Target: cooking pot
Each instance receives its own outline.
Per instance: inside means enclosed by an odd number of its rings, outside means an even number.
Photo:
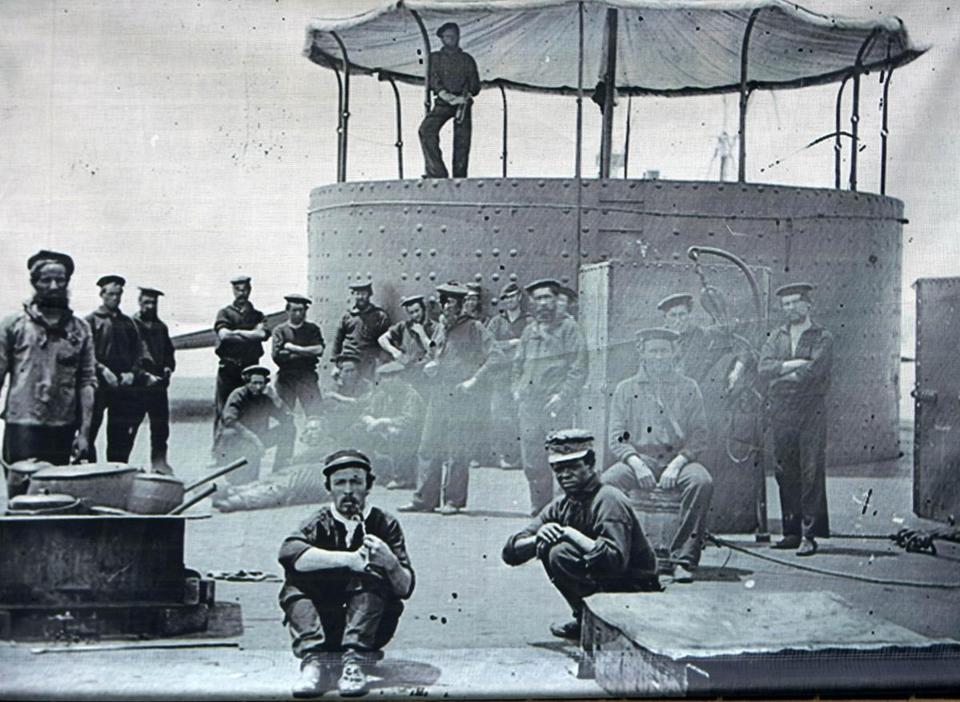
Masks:
[[[182,504],[186,493],[200,486],[247,464],[247,459],[241,458],[189,485],[185,486],[181,480],[172,476],[148,473],[135,475],[126,508],[130,512],[141,514],[167,514]]]
[[[127,505],[135,476],[140,470],[136,467],[119,463],[99,463],[68,466],[57,466],[40,470],[31,476],[28,494],[32,495],[47,494],[63,494],[72,495],[82,501],[88,507],[99,505],[124,509]]]
[[[34,495],[18,495],[9,500],[6,513],[9,516],[42,516],[60,514],[81,514],[86,513],[82,502],[73,496],[60,494],[38,494]]]
[[[10,465],[3,463],[4,470],[7,478],[8,499],[27,493],[30,479],[33,474],[42,469],[53,467],[50,463],[31,458],[26,460],[18,461]]]

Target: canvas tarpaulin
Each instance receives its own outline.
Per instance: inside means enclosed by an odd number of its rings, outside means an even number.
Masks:
[[[853,69],[862,50],[861,65],[867,69],[901,65],[919,56],[924,50],[913,45],[902,22],[894,17],[860,20],[826,16],[782,0],[587,0],[583,1],[584,34],[584,88],[592,88],[603,68],[607,9],[618,9],[617,86],[618,93],[674,95],[739,91],[743,39],[751,14],[758,9],[748,51],[748,79],[751,88],[801,87],[839,80]],[[483,83],[551,93],[576,93],[578,66],[579,4],[576,0],[394,0],[375,10],[345,20],[316,19],[308,25],[304,54],[319,65],[342,67],[341,51],[333,33],[344,42],[352,71],[388,74],[400,81],[422,84],[425,67],[423,36],[416,17],[421,19],[434,51],[440,47],[434,31],[445,21],[455,21],[461,26],[461,46],[476,59]]]

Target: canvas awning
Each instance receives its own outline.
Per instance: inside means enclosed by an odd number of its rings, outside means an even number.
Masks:
[[[741,53],[745,32],[752,13],[757,11],[748,49],[747,76],[751,89],[803,87],[842,80],[860,63],[864,69],[899,66],[921,55],[925,49],[913,45],[902,21],[895,17],[862,20],[822,15],[784,0],[584,0],[584,88],[592,88],[602,71],[607,9],[618,9],[616,88],[620,94],[680,95],[737,92],[741,83]],[[304,54],[320,66],[343,68],[338,37],[347,49],[351,71],[382,74],[403,82],[422,85],[425,67],[423,35],[417,18],[421,19],[434,51],[440,47],[434,31],[445,21],[455,21],[461,26],[461,46],[476,59],[483,83],[539,92],[569,94],[577,91],[579,7],[577,0],[391,0],[378,9],[347,19],[316,19],[308,25]]]

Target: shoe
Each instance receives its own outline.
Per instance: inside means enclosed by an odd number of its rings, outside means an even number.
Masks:
[[[504,457],[499,458],[499,468],[503,470],[513,470],[518,469],[516,465],[509,461]]]
[[[472,470],[480,467],[480,462],[474,459],[469,461],[468,468]]]
[[[401,506],[397,508],[397,512],[419,512],[423,513],[430,512],[434,512],[433,508],[429,508],[415,502],[412,502]]]
[[[581,636],[581,627],[580,622],[574,619],[563,623],[555,623],[550,626],[551,635],[560,638],[579,641]]]
[[[366,695],[368,683],[367,678],[361,667],[358,663],[353,662],[343,664],[342,673],[337,684],[338,691],[341,696],[348,697],[354,697]]]
[[[301,699],[321,696],[330,687],[330,683],[328,667],[316,659],[306,659],[302,665],[299,679],[292,689],[293,698]]]
[[[694,579],[693,573],[681,564],[677,564],[673,572],[673,582],[678,583],[692,583]]]
[[[796,551],[796,555],[802,557],[811,556],[815,554],[818,548],[815,540],[811,538],[804,538],[799,546],[798,550]]]
[[[769,548],[781,550],[790,550],[798,548],[801,544],[801,538],[798,536],[786,536],[774,543]]]
[[[391,480],[386,484],[385,488],[388,490],[395,490],[401,488],[401,484],[396,480]]]
[[[156,474],[172,476],[174,472],[173,468],[165,461],[160,461],[152,465],[152,471]]]
[[[439,510],[439,514],[446,516],[456,515],[461,511],[460,508],[451,504],[447,503],[442,506]]]

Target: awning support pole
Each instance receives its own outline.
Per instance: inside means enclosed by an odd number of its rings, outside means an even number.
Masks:
[[[401,181],[404,177],[403,157],[402,120],[402,107],[400,94],[394,78],[387,74],[386,79],[390,84],[394,93],[396,116],[396,132],[397,136],[395,146],[397,150],[398,168],[398,176]]]
[[[341,107],[340,143],[337,182],[346,182],[348,136],[349,106],[350,71],[348,54],[344,43],[336,32],[331,32],[339,47],[341,52],[343,67],[343,98]]]
[[[575,165],[575,177],[579,180],[582,176],[583,99],[583,74],[584,52],[584,6],[582,0],[578,5],[578,17],[579,21],[578,38],[578,64],[576,110],[576,142]]]
[[[882,105],[881,147],[880,182],[880,194],[885,196],[886,190],[886,174],[889,130],[888,123],[888,114],[889,88],[892,75],[894,69],[892,64],[890,64],[884,79]]]
[[[859,121],[860,117],[859,108],[861,75],[863,74],[863,58],[868,48],[879,33],[879,29],[875,28],[863,42],[858,52],[853,73],[853,86],[851,120],[851,157],[849,183],[849,188],[852,192],[857,190],[857,160],[859,148]]]
[[[835,112],[835,132],[834,153],[835,189],[841,189],[841,164],[842,166],[841,119],[842,99],[845,86],[850,77],[848,74],[842,81],[837,93]]]
[[[752,11],[749,17],[743,37],[740,56],[739,122],[738,141],[739,150],[738,165],[738,182],[742,183],[746,182],[746,144],[747,110],[750,93],[748,82],[748,60],[749,44],[753,28],[761,8],[757,8]]]
[[[335,65],[331,64],[331,67],[336,77],[338,90],[337,115],[337,124],[336,128],[337,140],[337,157],[336,161],[337,167],[337,182],[340,182],[340,167],[342,148],[341,136],[343,125],[343,82],[339,70]]]
[[[429,36],[425,26],[418,12],[414,10],[409,10],[415,20],[419,28],[423,42],[424,48],[424,64],[425,68],[424,81],[424,88],[425,92],[424,99],[425,115],[430,113],[432,107],[431,100],[430,82],[431,66],[431,46]]]
[[[609,7],[606,12],[606,45],[607,49],[606,64],[604,74],[604,97],[602,121],[600,164],[600,179],[606,179],[610,178],[613,122],[617,74],[616,67],[618,23],[618,10]]]
[[[507,99],[504,86],[500,83],[499,88],[502,100],[502,149],[501,153],[502,167],[502,177],[507,178],[508,148],[508,110]]]
[[[624,155],[623,178],[628,179],[629,154],[630,148],[631,124],[632,102],[632,96],[628,98],[624,145]]]

